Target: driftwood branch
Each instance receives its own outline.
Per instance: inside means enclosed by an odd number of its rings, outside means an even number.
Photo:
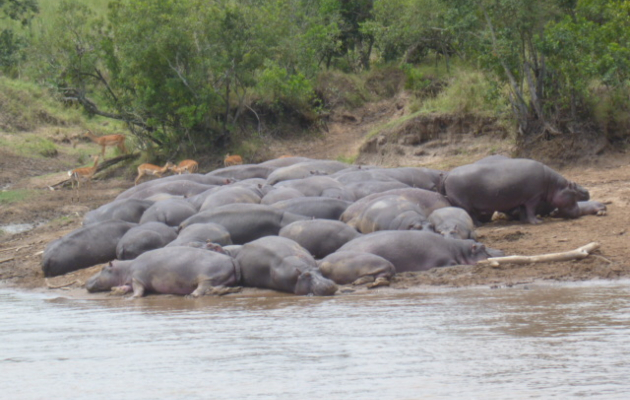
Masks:
[[[58,289],[67,287],[76,284],[74,283],[78,283],[78,280],[74,280],[68,283],[61,284],[57,285],[51,285],[47,278],[45,281],[48,289]]]
[[[496,257],[478,262],[477,265],[483,265],[498,266],[502,264],[523,264],[560,261],[566,261],[585,258],[592,252],[599,248],[600,244],[596,242],[592,242],[577,249],[565,252],[544,254],[531,256],[518,256],[520,255],[501,257]]]
[[[15,259],[13,257],[9,257],[11,258],[8,258],[0,260],[0,264],[5,263],[3,262],[7,262]]]

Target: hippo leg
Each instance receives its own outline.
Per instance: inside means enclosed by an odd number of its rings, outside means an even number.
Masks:
[[[539,200],[530,200],[520,207],[520,214],[522,222],[528,222],[531,224],[538,224],[542,222],[541,220],[536,217],[536,206]]]
[[[145,293],[145,287],[138,279],[134,278],[133,277],[132,282],[133,294],[132,299],[143,297]]]
[[[388,278],[383,276],[379,276],[381,277],[377,277],[374,282],[368,285],[367,284],[368,289],[371,289],[382,286],[390,286],[390,282]]]
[[[355,286],[361,285],[374,282],[375,279],[374,276],[370,275],[366,275],[359,278],[352,282],[352,285]]]
[[[124,285],[120,286],[112,287],[110,293],[107,295],[116,296],[120,296],[125,295],[131,292],[133,288],[129,285]]]
[[[210,279],[203,279],[199,284],[197,288],[191,293],[190,297],[194,298],[207,295],[213,295],[220,296],[241,291],[240,287],[213,286]]]

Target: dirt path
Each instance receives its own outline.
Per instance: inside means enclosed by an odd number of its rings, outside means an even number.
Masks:
[[[478,228],[479,240],[488,246],[503,250],[506,254],[534,255],[572,250],[593,241],[601,243],[601,247],[593,256],[577,261],[530,265],[505,265],[495,268],[487,266],[460,266],[436,269],[419,273],[398,274],[389,290],[394,290],[417,285],[439,285],[454,286],[485,285],[489,287],[510,286],[546,280],[569,281],[630,277],[629,247],[630,243],[627,231],[630,225],[630,155],[621,154],[603,155],[589,165],[557,169],[568,178],[576,181],[589,189],[592,199],[608,203],[608,215],[603,217],[589,216],[574,220],[546,219],[540,225],[524,225],[518,222],[497,221]],[[128,179],[96,180],[88,194],[83,192],[81,201],[72,201],[77,194],[68,189],[49,191],[47,186],[58,181],[64,172],[62,161],[49,160],[38,166],[29,160],[0,152],[0,160],[9,160],[0,171],[0,183],[35,191],[36,195],[29,201],[0,205],[0,220],[2,224],[27,222],[41,225],[30,231],[12,235],[0,235],[0,281],[8,285],[32,290],[52,290],[78,296],[85,295],[82,285],[100,266],[45,280],[40,267],[42,252],[48,243],[80,227],[82,217],[86,212],[110,201],[120,192],[134,184]],[[394,100],[369,105],[352,113],[340,113],[333,116],[326,133],[313,141],[300,140],[271,143],[275,155],[289,154],[328,159],[349,158],[356,154],[366,134],[376,127],[405,112]],[[495,138],[482,137],[477,139],[469,138],[466,143],[466,151],[453,152],[463,157],[432,157],[433,164],[417,160],[407,154],[418,154],[418,148],[406,148],[393,164],[434,166],[440,168],[462,164],[489,154],[489,146],[498,147]],[[33,176],[56,170],[61,172],[38,178]]]

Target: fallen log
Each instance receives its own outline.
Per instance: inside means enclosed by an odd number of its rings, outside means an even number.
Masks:
[[[97,173],[114,165],[120,162],[129,160],[137,158],[140,156],[140,153],[131,153],[133,154],[128,154],[116,157],[105,161],[98,165],[96,172]],[[47,187],[51,190],[55,190],[57,188],[66,186],[71,184],[71,179],[69,178],[64,180]]]
[[[592,242],[586,245],[570,251],[558,253],[553,253],[530,256],[523,256],[519,255],[489,258],[479,262],[475,265],[488,265],[494,267],[504,264],[523,264],[560,261],[567,261],[584,258],[590,255],[590,253],[594,251],[600,247],[600,244],[596,242]]]

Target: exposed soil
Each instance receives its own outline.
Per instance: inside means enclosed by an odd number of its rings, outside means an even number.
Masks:
[[[490,287],[509,286],[544,281],[572,281],[627,278],[630,274],[628,229],[630,224],[630,156],[621,150],[597,150],[597,154],[588,154],[584,162],[552,166],[566,177],[589,189],[592,199],[608,204],[608,216],[588,216],[573,220],[546,218],[540,225],[525,225],[519,222],[498,220],[478,228],[479,241],[490,247],[503,250],[508,255],[532,255],[569,251],[591,242],[599,242],[602,247],[587,258],[576,261],[521,265],[483,266],[459,266],[396,275],[390,288],[376,290],[393,290],[422,285],[441,285],[453,287],[483,285]],[[449,169],[491,154],[512,155],[514,150],[504,131],[492,121],[465,117],[456,118],[441,116],[412,122],[394,131],[381,130],[373,139],[366,136],[375,128],[406,113],[404,97],[371,104],[353,112],[339,111],[331,116],[327,131],[315,138],[277,141],[269,137],[269,153],[275,156],[287,154],[330,159],[349,159],[361,152],[356,163],[390,166],[426,166],[441,169]],[[73,296],[86,296],[85,290],[81,288],[86,279],[101,268],[97,266],[47,280],[43,276],[40,265],[42,252],[48,243],[80,227],[84,213],[110,201],[119,193],[133,185],[133,176],[96,178],[90,187],[79,191],[63,188],[53,191],[48,188],[67,177],[66,171],[73,161],[65,155],[64,147],[71,145],[59,142],[57,157],[38,160],[17,156],[0,149],[0,188],[32,189],[36,194],[25,201],[0,205],[0,225],[29,223],[37,225],[33,230],[16,234],[0,233],[0,281],[10,286],[33,290],[51,290]],[[112,150],[108,150],[107,158],[111,158]]]

